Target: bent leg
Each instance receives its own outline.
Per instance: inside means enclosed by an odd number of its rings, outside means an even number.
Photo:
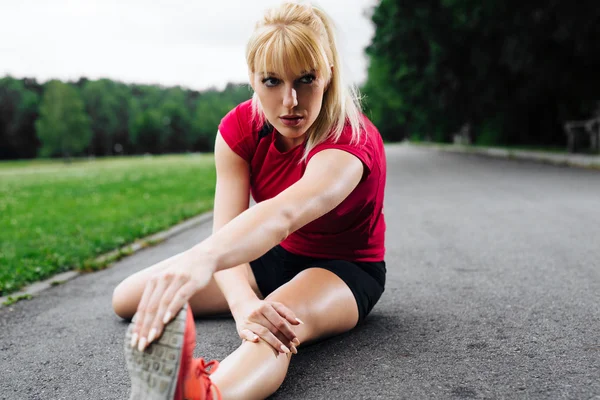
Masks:
[[[298,274],[295,278],[272,293],[266,299],[280,302],[292,310],[305,323],[292,327],[301,343],[310,342],[350,330],[357,324],[359,315],[355,298],[348,286],[335,274],[322,268],[309,268]],[[222,362],[211,378],[223,395],[223,399],[263,399],[276,391],[282,383],[286,375],[291,356],[277,352],[269,345],[261,340],[257,343],[244,341],[241,346]]]
[[[148,280],[155,274],[166,268],[168,264],[169,259],[135,273],[124,280],[114,289],[112,301],[113,308],[116,314],[122,318],[127,319],[131,319],[135,313],[142,296],[145,287]],[[190,298],[189,303],[194,315],[201,316],[220,314],[229,312],[229,307],[226,300],[214,278],[213,277],[208,285],[196,293]],[[255,293],[261,298],[253,273],[249,265],[246,265],[250,285]]]

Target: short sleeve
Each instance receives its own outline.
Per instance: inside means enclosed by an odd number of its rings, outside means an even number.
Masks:
[[[345,151],[359,158],[367,170],[365,174],[365,178],[371,172],[374,160],[374,149],[371,138],[368,136],[372,134],[368,124],[366,124],[366,131],[363,131],[360,138],[356,142],[352,141],[352,128],[348,125],[344,128],[338,141],[334,142],[333,139],[329,139],[313,148],[309,153],[307,159],[307,163],[317,153],[326,149],[337,149]]]
[[[223,117],[219,125],[219,131],[224,140],[233,151],[249,163],[251,162],[254,153],[256,149],[256,141],[254,137],[256,134],[255,129],[253,129],[251,100],[248,100],[233,109]]]

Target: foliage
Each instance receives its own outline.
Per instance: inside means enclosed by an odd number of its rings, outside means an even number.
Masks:
[[[224,92],[218,92],[214,90],[208,91],[202,94],[193,114],[192,131],[197,144],[208,145],[212,151],[214,143],[213,137],[218,128],[221,118],[237,104],[251,97],[250,89],[245,85],[235,85],[229,84]]]
[[[29,158],[35,156],[39,145],[39,141],[36,135],[34,123],[38,116],[39,99],[40,97],[37,91],[28,88],[28,80],[18,80],[10,77],[0,78],[0,159],[5,158]]]
[[[40,106],[40,116],[35,125],[40,140],[42,144],[41,155],[46,157],[61,156],[68,159],[72,156],[80,155],[87,145],[91,137],[89,118],[85,112],[83,102],[76,88],[55,80],[48,83]]]
[[[367,50],[370,60],[368,80],[363,89],[376,124],[382,127],[382,133],[390,139],[412,135],[450,141],[453,133],[468,124],[474,142],[496,144],[513,144],[564,145],[565,141],[562,125],[566,120],[588,118],[595,112],[600,96],[600,81],[596,76],[600,66],[600,30],[597,23],[600,13],[596,3],[590,0],[575,3],[564,0],[522,2],[515,0],[441,0],[429,1],[381,0],[370,15],[376,27],[375,35]]]
[[[179,87],[165,87],[154,85],[129,85],[108,79],[92,80],[82,78],[75,82],[52,81],[40,86],[35,80],[6,77],[0,80],[0,159],[11,159],[64,156],[103,156],[152,153],[208,152],[213,150],[215,134],[222,117],[235,106],[251,97],[248,85],[228,84],[221,92],[213,89],[200,92]]]
[[[124,119],[121,110],[127,110],[127,100],[122,98],[122,88],[117,84],[107,79],[102,79],[97,81],[86,81],[81,89],[81,93],[85,106],[86,111],[90,118],[93,136],[88,146],[88,152],[92,154],[99,154],[110,155],[115,152],[114,146],[115,146],[120,126],[127,125],[127,113]]]

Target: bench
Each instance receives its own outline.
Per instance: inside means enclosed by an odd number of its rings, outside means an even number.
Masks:
[[[589,139],[589,146],[593,153],[600,153],[600,116],[592,119],[580,121],[569,121],[564,124],[564,129],[567,136],[567,150],[571,153],[578,151],[580,148],[581,141],[578,137],[578,134],[584,133],[588,135]]]

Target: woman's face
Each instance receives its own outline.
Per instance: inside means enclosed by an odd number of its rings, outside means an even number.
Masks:
[[[251,75],[252,86],[259,99],[267,119],[281,135],[285,138],[287,143],[295,146],[304,140],[306,131],[313,124],[320,112],[324,93],[326,89],[326,82],[314,71],[309,71],[299,75],[288,73],[282,75],[272,72],[265,75],[261,73],[255,73]]]

